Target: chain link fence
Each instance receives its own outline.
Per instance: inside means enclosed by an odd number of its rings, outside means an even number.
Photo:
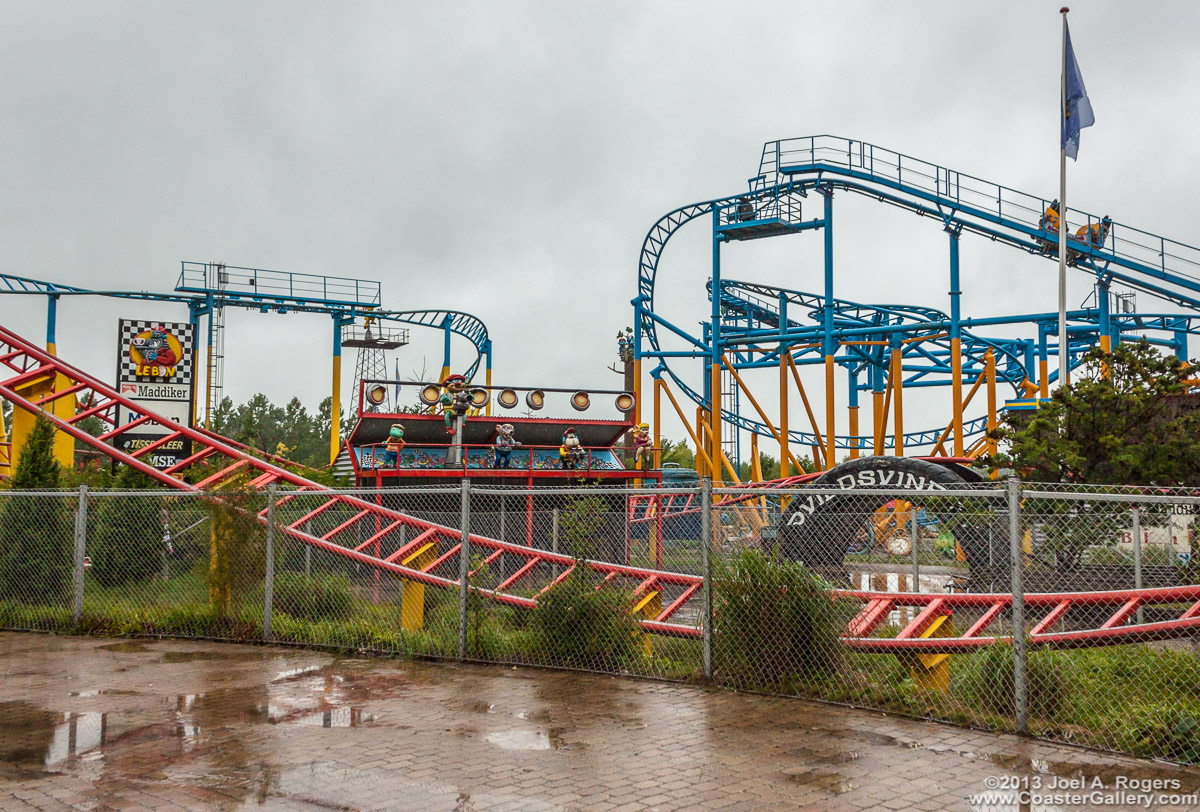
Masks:
[[[739,488],[511,488],[472,486],[348,491],[337,501],[328,492],[275,490],[194,494],[156,491],[0,492],[0,628],[271,642],[380,653],[560,667],[679,680],[707,680],[733,688],[820,699],[1189,763],[1200,762],[1200,575],[1192,559],[1200,497],[1186,490],[1047,486],[1013,481],[925,490],[802,487],[790,490]]]

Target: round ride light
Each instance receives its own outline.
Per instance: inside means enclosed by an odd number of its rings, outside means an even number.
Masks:
[[[510,388],[502,390],[497,397],[498,404],[507,409],[515,408],[519,402],[519,398],[515,390]]]
[[[471,390],[471,402],[474,407],[479,408],[485,407],[489,400],[489,395],[486,389],[479,388]]]
[[[539,410],[543,408],[545,400],[544,391],[537,389],[527,393],[526,400],[527,407],[533,410]]]
[[[365,394],[367,399],[371,404],[376,405],[383,403],[387,395],[387,390],[384,385],[376,384],[368,387]]]
[[[590,395],[585,391],[578,391],[571,396],[571,405],[578,411],[583,411],[589,408],[590,404]]]
[[[632,393],[625,392],[618,395],[615,400],[615,405],[618,411],[625,413],[631,412],[634,408],[635,404],[635,399]]]
[[[433,384],[429,384],[422,388],[419,398],[424,405],[432,406],[437,404],[440,396],[440,387]]]

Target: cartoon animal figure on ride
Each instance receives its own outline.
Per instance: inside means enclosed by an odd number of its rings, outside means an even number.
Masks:
[[[649,457],[652,442],[648,424],[643,423],[636,426],[633,440],[633,444],[635,451],[635,467],[641,470],[645,470]]]
[[[133,339],[133,345],[145,360],[146,364],[164,366],[175,366],[179,360],[167,339],[167,333],[164,327],[153,327],[149,338],[144,338],[137,337]]]
[[[582,448],[573,426],[564,432],[562,444],[558,452],[563,470],[573,470],[579,468],[586,455],[586,450]]]
[[[514,425],[506,423],[498,426],[496,430],[497,434],[494,444],[494,468],[510,468],[510,456],[513,449],[523,445],[513,437]]]
[[[404,438],[404,428],[402,424],[397,423],[390,426],[388,437],[385,448],[384,465],[391,467],[398,467],[398,453],[406,444]]]
[[[442,383],[443,391],[439,398],[438,403],[442,405],[446,431],[450,434],[454,434],[454,419],[463,416],[471,406],[471,394],[466,388],[466,378],[458,373],[447,377]]]

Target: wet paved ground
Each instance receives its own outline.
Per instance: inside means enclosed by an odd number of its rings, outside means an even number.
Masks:
[[[1127,809],[1132,803],[1016,804],[969,798],[994,784],[1030,780],[1043,786],[1065,779],[1114,791],[1120,779],[1177,781],[1181,794],[1200,789],[1200,771],[1104,756],[1087,751],[791,700],[709,691],[686,686],[528,669],[337,658],[323,653],[205,643],[103,640],[0,633],[0,810],[45,810],[402,810],[478,812],[485,810],[791,810],[950,810]],[[1196,802],[1165,803],[1153,799],[1151,809],[1200,809]]]

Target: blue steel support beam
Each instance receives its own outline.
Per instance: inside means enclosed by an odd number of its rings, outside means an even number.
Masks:
[[[715,482],[719,482],[721,478],[721,469],[717,461],[720,455],[722,441],[721,374],[721,362],[723,350],[721,339],[720,296],[713,296],[711,304],[711,331],[710,338],[711,356],[709,404],[711,425],[712,458],[714,471],[710,472]],[[721,249],[722,237],[718,230],[720,208],[714,207],[712,211],[713,224],[712,243],[712,266],[711,283],[714,290],[720,290],[721,268]]]
[[[824,188],[823,193],[824,221],[824,304],[823,333],[822,346],[825,358],[825,369],[826,449],[825,453],[826,469],[831,467],[837,463],[834,453],[836,440],[836,424],[834,384],[835,367],[834,360],[836,349],[833,324],[834,306],[833,217],[833,188]]]
[[[55,294],[47,295],[46,343],[47,351],[56,355],[56,333],[57,307],[59,296]]]

